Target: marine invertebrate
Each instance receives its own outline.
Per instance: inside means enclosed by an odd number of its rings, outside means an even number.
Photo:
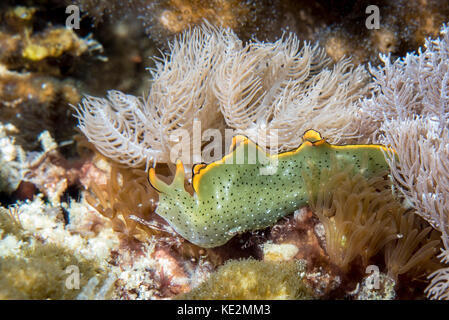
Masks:
[[[426,222],[407,209],[395,193],[390,179],[386,178],[390,168],[385,167],[384,175],[380,174],[369,177],[364,177],[359,174],[353,175],[347,175],[350,166],[342,169],[335,167],[327,168],[321,171],[321,175],[318,183],[307,174],[305,179],[310,195],[309,205],[313,211],[324,225],[325,233],[325,249],[332,263],[336,264],[342,271],[348,271],[354,261],[360,257],[359,263],[365,268],[374,256],[380,253],[384,255],[386,274],[395,281],[400,274],[433,271],[436,265],[432,260],[436,255],[439,244],[438,235],[431,233],[432,229]]]
[[[93,183],[88,185],[90,193],[86,195],[87,202],[105,217],[111,220],[113,229],[118,233],[120,237],[126,240],[132,240],[132,238],[143,239],[152,234],[160,234],[162,227],[158,228],[155,222],[154,228],[149,229],[135,219],[131,219],[131,216],[147,221],[146,226],[153,222],[155,203],[151,198],[155,198],[154,190],[150,188],[146,180],[146,172],[137,169],[131,170],[124,170],[116,166],[111,166],[109,176],[105,183],[99,184]]]
[[[385,253],[385,259],[387,274],[396,281],[399,275],[409,272],[413,268],[421,269],[423,273],[428,274],[429,269],[435,268],[436,263],[430,266],[428,262],[435,256],[441,243],[438,234],[432,234],[432,227],[425,222],[426,227],[418,220],[423,220],[413,212],[411,212],[394,216],[395,229],[397,230],[397,236],[395,240],[386,244]]]
[[[303,171],[309,174],[314,183],[320,179],[321,171],[330,166],[342,168],[352,165],[348,174],[358,173],[366,177],[376,176],[385,172],[388,167],[384,157],[384,152],[395,152],[379,145],[354,145],[338,146],[330,144],[322,138],[318,132],[310,130],[303,135],[304,143],[295,150],[274,156],[266,153],[248,138],[241,136],[234,137],[231,152],[222,159],[207,165],[202,164],[193,168],[194,173],[192,181],[195,194],[193,198],[184,188],[185,171],[181,161],[177,161],[177,170],[172,184],[168,185],[157,177],[153,167],[149,172],[150,183],[159,192],[159,201],[156,213],[164,218],[179,234],[193,243],[203,247],[214,247],[224,244],[235,235],[250,230],[255,230],[270,226],[280,218],[307,204],[314,196],[304,183]]]
[[[223,54],[223,62],[218,65],[213,90],[218,99],[220,108],[228,126],[235,129],[236,133],[245,135],[276,154],[299,146],[301,138],[297,133],[313,128],[329,138],[330,143],[360,142],[360,122],[358,100],[368,94],[370,89],[368,75],[363,66],[354,67],[349,59],[343,59],[332,65],[321,48],[305,43],[301,46],[300,42],[292,33],[273,43],[252,42],[244,46],[239,45],[227,46]]]
[[[349,269],[350,263],[360,256],[364,265],[368,264],[369,259],[382,249],[384,245],[396,237],[395,230],[392,225],[393,214],[402,214],[405,210],[394,198],[389,187],[389,181],[383,177],[388,171],[388,166],[382,166],[383,170],[376,175],[365,177],[360,174],[348,175],[351,165],[341,168],[334,166],[321,170],[318,180],[308,173],[305,178],[309,194],[309,204],[312,210],[324,225],[326,242],[326,251],[331,261],[345,271]]]
[[[431,279],[430,285],[426,288],[425,292],[430,299],[449,300],[449,292],[448,288],[449,276],[449,268],[442,268],[437,270],[433,273],[429,275],[429,279]],[[444,254],[439,257],[444,258]]]
[[[302,137],[296,132],[303,132],[313,126],[327,136],[334,143],[355,141],[360,137],[359,112],[356,101],[369,92],[367,74],[362,67],[353,68],[349,60],[340,61],[332,69],[323,51],[306,43],[301,48],[299,40],[292,34],[273,43],[266,43],[254,41],[244,45],[232,31],[204,25],[185,32],[171,44],[171,52],[156,64],[153,74],[153,82],[149,95],[145,98],[139,98],[116,91],[110,91],[106,99],[86,97],[76,109],[80,129],[102,154],[127,166],[137,167],[154,162],[175,162],[173,154],[179,147],[188,150],[184,164],[200,162],[201,153],[194,145],[203,146],[202,136],[192,139],[195,119],[201,124],[201,132],[211,128],[224,129],[224,122],[238,133],[246,135],[274,153],[291,149],[299,145]],[[267,139],[257,139],[261,131],[267,133]],[[278,145],[274,146],[273,139],[278,137]]]
[[[210,278],[188,293],[178,296],[179,299],[207,299],[256,300],[265,299],[269,300],[278,299],[309,299],[313,298],[312,291],[303,280],[301,276],[305,269],[304,265],[300,261],[278,262],[269,262],[250,259],[246,260],[230,260],[210,276]]]
[[[449,28],[443,25],[440,38],[433,40],[427,38],[425,48],[417,53],[409,53],[405,58],[390,62],[389,57],[383,57],[384,66],[371,70],[375,77],[377,94],[363,102],[363,110],[372,120],[372,140],[392,146],[397,152],[397,156],[387,158],[397,189],[405,198],[409,206],[413,207],[419,215],[425,219],[436,229],[440,231],[444,250],[441,256],[443,262],[449,260],[445,257],[449,252],[449,151],[449,102],[448,76],[449,42]],[[442,292],[442,282],[439,282],[437,292]],[[446,290],[449,290],[449,282],[446,282]],[[438,271],[432,275],[437,276]],[[431,288],[426,292],[432,292]]]
[[[84,98],[77,110],[80,129],[93,144],[106,156],[118,162],[134,167],[138,167],[153,161],[164,162],[170,162],[170,151],[178,142],[179,134],[187,134],[192,137],[194,119],[200,121],[203,131],[210,127],[220,128],[220,115],[215,106],[215,99],[209,92],[208,88],[213,67],[221,51],[226,43],[221,38],[227,36],[234,40],[236,36],[226,31],[217,32],[207,29],[193,29],[173,44],[171,54],[166,56],[162,61],[157,63],[153,73],[154,80],[150,93],[146,99],[142,99],[116,91],[109,91],[107,100],[91,97]],[[187,141],[181,143],[188,143],[188,151],[194,147]]]
[[[120,166],[96,152],[91,160],[87,161],[88,167],[85,179],[80,179],[87,191],[85,195],[86,202],[111,223],[111,227],[117,234],[122,247],[131,249],[140,252],[143,245],[155,236],[159,244],[171,249],[174,254],[191,259],[198,259],[205,251],[186,241],[175,232],[155,211],[157,204],[157,192],[148,184],[147,172],[141,169]],[[168,167],[164,166],[156,167],[166,175],[170,176]],[[94,150],[92,146],[82,139],[78,145],[84,145],[88,148]]]
[[[398,160],[388,159],[397,188],[404,196],[409,206],[415,209],[417,214],[425,219],[437,230],[441,232],[441,238],[444,249],[440,257],[443,263],[449,247],[449,214],[448,210],[449,200],[448,192],[449,188],[448,164],[449,154],[448,150],[449,140],[449,133],[447,125],[441,126],[437,123],[442,119],[429,115],[401,120],[396,118],[385,122],[380,130],[388,130],[378,139],[398,148]]]

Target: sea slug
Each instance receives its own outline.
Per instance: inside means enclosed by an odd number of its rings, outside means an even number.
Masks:
[[[149,183],[159,192],[159,202],[156,213],[165,219],[182,237],[199,246],[209,248],[223,245],[238,233],[265,228],[274,224],[282,217],[307,204],[309,195],[303,175],[307,174],[318,183],[321,170],[336,164],[342,167],[352,165],[354,173],[359,173],[367,177],[386,172],[388,165],[385,159],[385,152],[394,152],[393,150],[380,145],[346,145],[342,146],[332,145],[325,141],[317,131],[309,130],[303,135],[303,143],[295,150],[275,155],[268,154],[247,138],[239,135],[234,137],[230,153],[221,159],[210,164],[198,164],[193,167],[193,196],[184,189],[185,172],[181,161],[177,162],[176,173],[172,184],[168,185],[156,177],[154,167],[149,170]]]

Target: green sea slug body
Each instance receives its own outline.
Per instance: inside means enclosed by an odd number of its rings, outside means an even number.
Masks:
[[[394,151],[380,145],[352,145],[338,146],[329,144],[315,130],[308,130],[303,137],[304,142],[295,150],[275,155],[267,154],[248,138],[241,136],[235,136],[231,147],[232,151],[222,159],[208,165],[200,164],[193,167],[193,187],[195,192],[193,196],[184,189],[185,172],[182,163],[178,160],[175,178],[170,186],[156,177],[154,168],[150,169],[149,176],[150,183],[159,193],[159,202],[156,212],[168,222],[182,237],[199,246],[207,248],[223,245],[238,233],[265,228],[274,224],[282,217],[307,204],[310,194],[304,179],[305,173],[315,183],[319,184],[321,170],[336,165],[343,167],[352,166],[353,173],[359,173],[367,177],[385,173],[388,168],[384,153]]]

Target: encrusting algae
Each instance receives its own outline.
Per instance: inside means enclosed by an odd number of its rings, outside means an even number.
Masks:
[[[201,300],[273,300],[312,299],[313,295],[311,290],[303,280],[305,269],[304,265],[299,261],[277,262],[271,262],[259,261],[252,259],[242,260],[229,261],[212,274],[209,279],[187,294],[183,294],[177,297],[178,299]]]
[[[109,250],[108,246],[114,247],[113,235],[106,235],[108,231],[103,232],[104,238],[92,241],[89,245],[83,244],[84,239],[61,228],[61,223],[54,208],[44,205],[41,199],[37,198],[33,202],[19,205],[8,209],[0,206],[0,299],[76,299],[83,293],[85,298],[93,299],[97,292],[93,283],[107,286],[103,288],[104,292],[98,298],[106,299],[110,296],[113,282],[106,280],[112,275],[107,264],[103,261]],[[90,287],[93,291],[92,295],[86,295],[86,290]],[[79,245],[85,247],[80,251]]]

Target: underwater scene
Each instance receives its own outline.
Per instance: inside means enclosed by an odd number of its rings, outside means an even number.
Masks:
[[[445,0],[108,0],[2,0],[0,4],[0,300],[449,300],[449,2]]]

